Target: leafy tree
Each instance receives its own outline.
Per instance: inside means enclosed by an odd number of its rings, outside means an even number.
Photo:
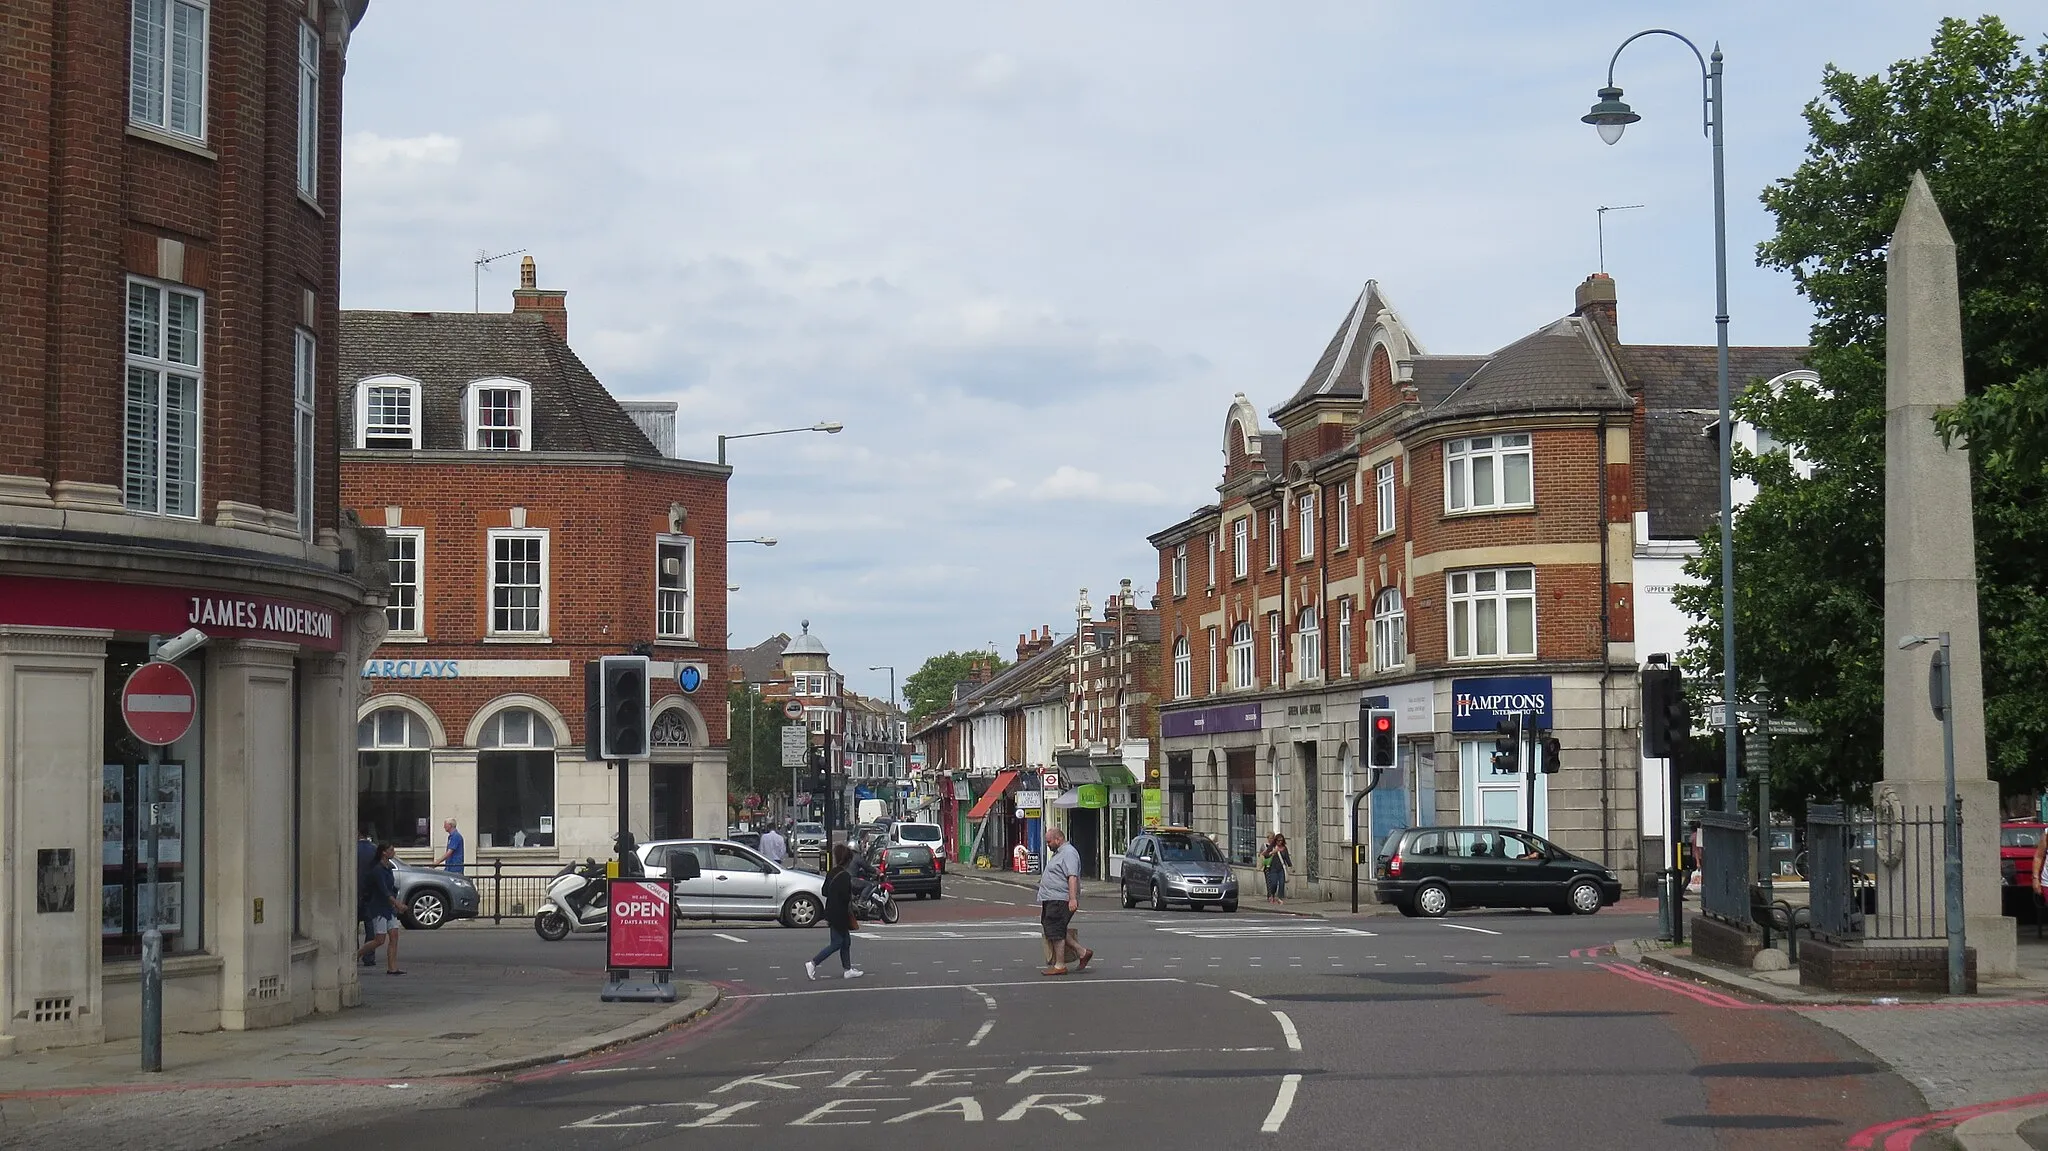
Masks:
[[[985,662],[998,672],[1008,664],[994,653],[978,651],[959,652],[955,651],[929,657],[918,670],[904,681],[905,698],[909,705],[909,719],[914,723],[950,705],[955,685],[970,678],[970,673],[976,663]]]
[[[1758,459],[1738,451],[1737,470],[1759,481],[1758,498],[1739,512],[1735,531],[1738,665],[1744,694],[1766,688],[1784,711],[1810,722],[1820,734],[1773,745],[1775,786],[1800,795],[1857,794],[1882,775],[1883,581],[1886,249],[1913,172],[1924,171],[1957,245],[1968,400],[1943,420],[1944,431],[1968,437],[1972,455],[1987,732],[1992,774],[2010,791],[2038,788],[2048,770],[2048,544],[2048,217],[2048,45],[2031,53],[1996,17],[1943,21],[1925,57],[1898,62],[1883,76],[1858,77],[1831,66],[1805,116],[1812,136],[1802,165],[1761,195],[1779,227],[1758,251],[1762,266],[1789,271],[1816,309],[1810,362],[1822,383],[1746,391],[1737,409],[1813,466],[1803,478],[1781,452]],[[1677,597],[1696,621],[1685,664],[1716,695],[1720,662],[1718,537],[1713,533],[1688,571],[1702,583]]]
[[[781,766],[781,729],[789,723],[777,703],[763,698],[750,684],[733,684],[728,697],[731,720],[729,732],[728,791],[735,812],[746,795],[756,791],[764,796],[788,792],[789,772]]]

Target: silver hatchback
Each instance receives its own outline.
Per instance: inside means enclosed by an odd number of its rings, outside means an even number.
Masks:
[[[725,840],[660,840],[639,845],[639,856],[648,878],[665,878],[670,872],[670,860],[679,852],[696,856],[699,875],[674,882],[676,919],[776,920],[789,927],[811,927],[821,921],[823,912],[823,879],[819,875],[777,865],[745,845]]]

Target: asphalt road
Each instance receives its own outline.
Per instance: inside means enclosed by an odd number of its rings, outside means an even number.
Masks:
[[[1244,912],[1166,913],[1086,905],[1078,925],[1098,956],[1085,974],[1043,978],[1028,892],[962,876],[939,903],[907,903],[902,923],[858,934],[854,953],[867,978],[808,980],[801,965],[825,933],[721,924],[693,927],[678,937],[682,972],[723,985],[727,1001],[700,1024],[577,1064],[540,1069],[452,1106],[396,1110],[371,1124],[271,1137],[265,1147],[359,1151],[362,1146],[536,1148],[956,1148],[963,1137],[1007,1147],[1054,1137],[1065,1147],[1132,1149],[1173,1146],[1627,1148],[1837,1148],[1862,1127],[1926,1110],[1912,1088],[1836,1035],[1788,1012],[1732,1011],[1629,973],[1594,951],[1617,939],[1653,933],[1642,917],[1488,913],[1431,921],[1384,917],[1339,922]],[[407,938],[409,963],[486,951],[500,960],[574,969],[588,956],[594,998],[603,944],[593,936],[547,945],[527,930],[458,928]]]

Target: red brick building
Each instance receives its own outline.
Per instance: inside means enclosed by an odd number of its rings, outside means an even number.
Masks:
[[[356,562],[367,546],[337,514],[334,344],[337,331],[341,93],[344,54],[366,1],[169,0],[161,4],[8,0],[0,39],[0,145],[0,827],[8,891],[35,895],[0,905],[0,1053],[137,1034],[140,932],[154,918],[174,959],[166,972],[167,1030],[265,1027],[356,1001],[349,747],[359,618],[378,604]],[[150,780],[145,749],[120,721],[119,691],[156,636],[172,636],[198,626],[211,642],[180,661],[193,683],[192,724]],[[157,809],[159,884],[146,886],[147,790]]]
[[[357,706],[358,813],[379,834],[425,854],[445,848],[442,821],[452,816],[464,830],[472,863],[606,855],[617,828],[616,785],[609,765],[584,759],[584,664],[603,655],[645,650],[653,656],[653,755],[632,767],[631,825],[637,838],[724,834],[726,815],[726,468],[669,457],[609,394],[568,346],[565,294],[536,288],[535,264],[527,258],[511,314],[343,312],[341,425],[352,439],[342,454],[344,504],[386,532],[390,589],[384,641],[359,670],[365,697]],[[686,667],[699,675],[694,692],[678,684]]]
[[[1373,283],[1367,283],[1302,387],[1271,413],[1279,429],[1268,430],[1241,394],[1225,419],[1220,501],[1149,538],[1159,550],[1164,666],[1172,690],[1162,716],[1168,815],[1214,834],[1246,865],[1271,832],[1287,834],[1300,879],[1331,892],[1348,883],[1351,804],[1367,783],[1358,748],[1360,699],[1380,695],[1399,712],[1402,767],[1361,805],[1361,838],[1413,823],[1492,823],[1531,828],[1636,880],[1640,818],[1633,558],[1652,493],[1691,486],[1645,484],[1646,469],[1696,467],[1699,453],[1664,436],[1653,459],[1647,429],[1694,391],[1673,375],[1671,350],[1621,344],[1613,281],[1594,275],[1578,288],[1573,312],[1486,356],[1427,356]],[[1495,771],[1495,725],[1516,715],[1559,741],[1556,774]],[[1785,371],[1799,349],[1735,348],[1734,369],[1743,379]]]

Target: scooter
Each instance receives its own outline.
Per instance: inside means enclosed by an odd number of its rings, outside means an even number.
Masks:
[[[604,865],[589,857],[583,864],[572,864],[559,873],[549,886],[546,905],[535,916],[534,929],[542,939],[552,942],[565,939],[574,931],[591,932],[606,930],[608,923],[607,882]]]
[[[901,915],[893,896],[893,887],[885,882],[872,882],[866,891],[853,901],[852,908],[856,920],[870,921],[879,920],[885,924],[895,924]]]

